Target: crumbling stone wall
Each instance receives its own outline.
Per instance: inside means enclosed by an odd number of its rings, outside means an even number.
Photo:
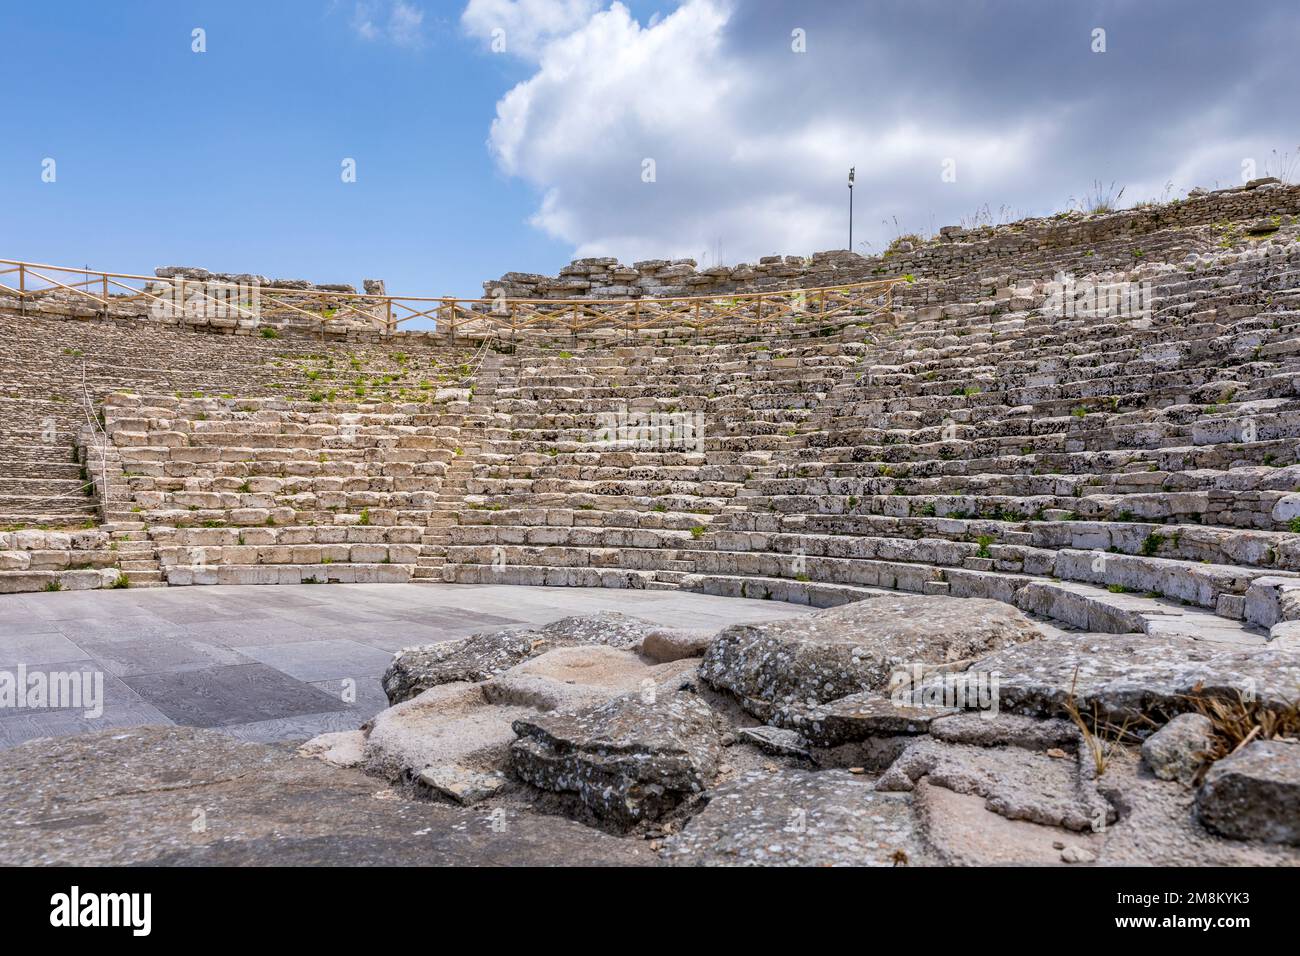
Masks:
[[[1062,267],[1078,266],[1083,272],[1133,266],[1134,244],[1142,237],[1165,232],[1165,245],[1182,242],[1190,253],[1214,244],[1214,224],[1300,213],[1300,185],[1285,185],[1270,177],[1232,188],[1213,191],[1193,190],[1186,199],[1099,215],[1076,212],[972,229],[946,225],[933,240],[917,244],[905,242],[884,255],[867,257],[845,250],[818,252],[810,257],[769,255],[756,262],[698,270],[696,259],[648,260],[626,265],[611,257],[576,259],[553,277],[512,271],[483,284],[485,296],[536,299],[619,299],[765,291],[789,288],[813,288],[841,283],[907,275],[942,280],[969,276],[974,277],[1013,268],[1023,277],[1040,277]]]

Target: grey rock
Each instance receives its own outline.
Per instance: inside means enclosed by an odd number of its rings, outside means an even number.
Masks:
[[[666,843],[662,855],[667,862],[678,865],[733,866],[890,866],[927,863],[926,851],[917,834],[910,795],[873,792],[865,779],[842,771],[747,771],[709,793],[707,807]]]
[[[628,649],[638,648],[648,636],[666,630],[661,626],[639,618],[612,611],[604,611],[593,614],[569,616],[551,623],[541,628],[540,632],[549,647],[585,645],[606,645],[617,648]]]
[[[67,737],[38,739],[0,753],[0,859],[10,865],[346,865],[350,866],[651,865],[658,861],[642,841],[622,840],[561,818],[508,807],[497,821],[479,811],[402,798],[386,785],[359,772],[296,756],[287,748],[239,741],[221,732],[174,726],[113,729]],[[204,812],[205,828],[193,829],[196,809]]]
[[[751,743],[768,753],[778,756],[803,758],[808,756],[808,743],[797,731],[787,729],[764,726],[743,728],[737,731],[738,738],[745,742]]]
[[[1099,791],[1122,810],[1120,819],[1095,832],[1075,831],[1063,840],[1061,830],[1020,819],[1008,819],[987,808],[985,799],[977,794],[963,794],[919,780],[913,793],[927,844],[945,864],[968,866],[1011,865],[1062,865],[1060,854],[1068,844],[1095,853],[1101,866],[1300,866],[1300,850],[1288,846],[1227,839],[1211,833],[1197,822],[1193,809],[1195,791],[1174,782],[1161,780],[1141,769],[1137,747],[1113,751],[1097,784]]]
[[[1207,716],[1196,713],[1184,713],[1175,717],[1143,742],[1141,750],[1143,760],[1155,776],[1165,780],[1175,780],[1190,785],[1201,765],[1205,762],[1213,742],[1213,725]]]
[[[990,717],[987,712],[972,713],[967,712],[933,719],[929,728],[931,736],[941,741],[986,747],[1005,746],[1041,751],[1057,748],[1074,751],[1079,743],[1079,731],[1072,722],[1061,719],[1040,719],[1018,715],[1001,713]]]
[[[461,639],[406,649],[398,653],[383,676],[383,686],[390,702],[396,704],[434,686],[455,681],[483,681],[503,673],[526,658],[560,647],[583,645],[606,645],[618,648],[633,648],[640,645],[647,635],[664,630],[649,622],[616,612],[601,612],[593,615],[569,616],[538,629],[505,629],[475,634]]]
[[[155,275],[160,278],[175,278],[180,277],[198,280],[207,280],[213,276],[212,272],[201,267],[183,266],[164,266],[155,269]]]
[[[511,726],[513,719],[534,713],[530,708],[491,705],[484,696],[481,685],[458,682],[437,686],[379,713],[372,720],[365,744],[361,766],[365,771],[392,781],[410,781],[428,766],[454,766],[473,771],[491,771],[503,768],[514,734]]]
[[[640,649],[642,654],[656,661],[669,662],[687,658],[702,657],[714,636],[714,631],[678,631],[661,629],[645,636]]]
[[[1080,772],[1080,761],[1072,755],[1065,760],[1018,748],[988,748],[943,742],[924,738],[912,743],[877,782],[877,789],[886,792],[910,792],[921,779],[961,794],[975,794],[984,797],[986,808],[1008,819],[1021,820],[1079,831],[1100,829],[1117,818],[1116,810],[1097,791],[1089,775]]]
[[[815,707],[790,711],[786,718],[790,726],[798,730],[811,743],[819,747],[833,747],[874,737],[925,734],[934,718],[957,713],[954,709],[909,706],[901,704],[876,692],[867,692],[848,696]]]
[[[493,795],[507,783],[502,773],[488,773],[469,770],[462,767],[445,765],[425,767],[416,777],[417,784],[427,787],[439,795],[447,797],[462,805],[473,805]]]
[[[1213,832],[1230,838],[1276,844],[1300,845],[1300,744],[1275,740],[1256,740],[1237,752],[1215,763],[1207,773],[1196,797],[1196,812],[1201,823]]]
[[[633,652],[603,645],[559,647],[521,662],[499,676],[482,685],[486,698],[493,703],[530,707],[541,711],[558,710],[574,710],[597,705],[615,697],[635,691],[656,693],[675,690],[684,682],[688,682],[695,669],[693,661],[685,660],[664,664],[652,664]]]
[[[500,630],[440,643],[411,648],[398,652],[382,677],[382,684],[390,704],[397,704],[410,699],[433,687],[454,682],[474,682],[486,680],[508,669],[537,651],[543,644],[539,633],[534,631]]]
[[[573,793],[599,817],[624,827],[655,818],[702,792],[716,772],[722,743],[717,718],[695,693],[682,691],[659,696],[650,704],[635,695],[623,696],[591,709],[572,714],[551,713],[517,719],[513,727],[519,738],[510,748],[510,768],[523,780],[548,791]]]
[[[1091,713],[1095,703],[1099,716],[1118,723],[1144,715],[1172,715],[1191,709],[1190,696],[1199,695],[1237,699],[1237,694],[1252,695],[1265,706],[1285,706],[1300,685],[1300,647],[1284,642],[1248,648],[1189,640],[1176,636],[1067,633],[998,651],[971,664],[971,671],[998,672],[1001,710],[1049,716],[1063,715],[1072,687],[1080,710]]]
[[[735,695],[744,708],[765,721],[780,722],[782,714],[794,708],[813,706],[863,691],[886,689],[896,671],[918,665],[961,670],[969,659],[989,651],[1041,637],[1039,631],[1019,611],[995,600],[885,594],[786,621],[728,626],[709,646],[699,670],[704,682]]]
[[[363,761],[365,736],[361,730],[323,733],[301,745],[298,750],[299,755],[318,759],[334,766],[343,767],[356,767]]]

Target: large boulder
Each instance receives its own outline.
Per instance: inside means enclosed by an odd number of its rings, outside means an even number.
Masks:
[[[707,807],[666,843],[661,856],[674,865],[751,866],[892,866],[925,863],[926,853],[918,836],[909,794],[874,793],[866,780],[843,771],[756,771],[742,773],[709,793]]]
[[[970,659],[995,650],[1037,640],[1042,634],[1023,614],[1008,605],[993,600],[890,594],[787,620],[756,624],[740,624],[725,628],[707,648],[699,673],[709,685],[735,695],[745,710],[766,721],[780,723],[795,709],[815,706],[864,691],[887,689],[894,674],[917,667],[925,669],[962,669]]]
[[[1208,771],[1196,798],[1196,812],[1201,823],[1214,832],[1227,837],[1276,844],[1300,845],[1300,744],[1275,740],[1256,740],[1232,755],[1217,762]]]
[[[514,729],[520,738],[510,747],[510,767],[520,778],[544,790],[573,794],[600,818],[624,827],[658,817],[702,792],[716,773],[721,749],[719,719],[695,693],[683,690],[665,694],[626,695],[577,713],[554,712],[515,720]]]
[[[399,652],[383,676],[383,686],[391,704],[401,703],[436,685],[460,681],[475,682],[487,680],[506,671],[525,659],[560,647],[600,645],[629,650],[636,648],[650,635],[675,633],[650,622],[616,612],[600,612],[596,614],[566,617],[538,629],[506,629],[475,634],[465,638],[411,648]]]

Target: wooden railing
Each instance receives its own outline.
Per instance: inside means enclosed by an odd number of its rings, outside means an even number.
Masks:
[[[328,329],[351,322],[390,333],[411,320],[427,319],[449,337],[541,333],[576,335],[593,332],[639,333],[668,329],[760,335],[767,332],[817,326],[891,310],[895,285],[906,280],[894,278],[816,288],[635,299],[532,299],[393,296],[234,283],[184,277],[142,276],[0,259],[0,298],[13,297],[24,311],[30,303],[52,298],[88,306],[107,315],[206,315],[271,324],[296,320]]]

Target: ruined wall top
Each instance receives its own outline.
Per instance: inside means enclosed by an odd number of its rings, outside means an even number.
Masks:
[[[1042,264],[1060,265],[1059,250],[1111,243],[1123,248],[1123,256],[1112,250],[1094,261],[1099,269],[1119,266],[1136,238],[1160,230],[1236,222],[1256,217],[1300,214],[1300,185],[1287,185],[1269,177],[1240,186],[1212,191],[1193,189],[1186,198],[1103,214],[1068,212],[1001,225],[972,228],[946,226],[932,239],[918,243],[901,241],[881,256],[864,256],[845,250],[823,251],[810,256],[772,255],[753,263],[699,269],[696,259],[646,260],[627,265],[608,257],[576,259],[554,277],[513,271],[483,284],[485,297],[540,299],[615,299],[690,295],[820,286],[911,274],[938,279],[978,275],[1015,264],[1027,272]]]

